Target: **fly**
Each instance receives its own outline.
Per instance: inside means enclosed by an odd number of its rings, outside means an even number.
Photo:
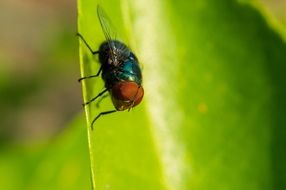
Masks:
[[[115,109],[102,112],[97,115],[93,120],[91,124],[91,128],[93,129],[93,125],[100,116],[110,114],[119,111],[129,110],[134,107],[138,105],[142,100],[144,95],[144,90],[142,86],[142,78],[141,69],[139,65],[139,61],[135,55],[124,43],[117,40],[114,31],[111,30],[111,23],[102,8],[97,4],[97,13],[100,24],[106,40],[102,43],[97,51],[93,51],[82,35],[78,33],[77,34],[93,55],[98,55],[99,59],[100,67],[98,71],[95,75],[87,76],[80,78],[79,81],[96,77],[101,76],[103,80],[105,85],[105,89],[96,96],[87,102],[83,104],[85,106],[96,100],[101,97],[102,98],[106,97],[109,92],[111,99]]]

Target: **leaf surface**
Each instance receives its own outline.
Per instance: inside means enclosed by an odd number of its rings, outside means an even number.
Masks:
[[[130,112],[122,112],[102,117],[95,123],[94,130],[90,130],[90,122],[102,110],[113,109],[109,99],[104,100],[99,109],[93,104],[86,106],[93,185],[98,189],[135,190],[152,190],[229,189],[236,190],[246,189],[253,190],[286,188],[285,166],[286,152],[282,150],[286,143],[286,109],[285,95],[286,91],[285,65],[286,61],[286,45],[282,38],[269,24],[260,12],[251,5],[233,0],[209,0],[179,1],[163,0],[158,1],[144,0],[133,1],[129,0],[108,0],[100,3],[107,13],[124,41],[128,44],[138,57],[143,67],[143,75],[145,94],[143,103]],[[78,0],[78,21],[79,31],[96,51],[104,38],[97,18],[96,7],[99,1],[91,0]],[[82,42],[80,50],[82,76],[94,75],[100,67],[96,56],[92,56]],[[84,101],[89,100],[100,92],[104,85],[100,78],[83,81]]]

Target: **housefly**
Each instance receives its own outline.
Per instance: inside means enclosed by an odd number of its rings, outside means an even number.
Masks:
[[[141,69],[139,65],[139,61],[135,55],[129,48],[129,47],[122,42],[116,39],[115,31],[112,31],[111,23],[102,8],[98,4],[97,9],[97,15],[103,32],[105,37],[105,41],[100,44],[98,51],[93,51],[82,35],[78,33],[77,34],[93,55],[97,55],[99,59],[100,67],[98,71],[95,75],[87,76],[80,78],[79,81],[96,77],[101,76],[104,82],[105,86],[104,90],[102,91],[96,96],[87,102],[83,104],[85,106],[96,100],[101,97],[106,97],[108,92],[110,96],[115,109],[102,112],[97,115],[93,120],[91,124],[91,128],[93,129],[93,125],[100,116],[110,114],[119,111],[129,110],[137,105],[143,100],[144,90],[142,86],[142,78]]]

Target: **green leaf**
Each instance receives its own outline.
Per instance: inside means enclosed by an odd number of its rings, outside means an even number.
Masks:
[[[93,132],[90,128],[91,121],[101,110],[113,109],[109,99],[104,100],[99,109],[93,103],[86,107],[93,185],[96,189],[137,190],[153,190],[228,189],[236,190],[286,189],[286,153],[284,149],[286,142],[286,100],[286,80],[285,76],[286,46],[282,38],[270,25],[259,11],[252,5],[232,0],[205,0],[183,1],[160,0],[156,1],[146,0],[107,0],[100,2],[117,29],[119,34],[137,55],[143,67],[143,74],[145,94],[143,103],[130,112],[123,112],[101,117],[95,124]],[[104,39],[96,13],[97,0],[78,0],[78,23],[79,31],[93,48],[96,51]],[[80,53],[82,77],[94,74],[100,69],[96,56],[92,56],[86,47],[81,43]],[[82,81],[84,101],[89,100],[100,92],[104,85],[100,78]]]

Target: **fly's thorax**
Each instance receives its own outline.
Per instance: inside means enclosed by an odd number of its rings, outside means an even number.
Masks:
[[[123,43],[119,41],[115,40],[110,40],[102,43],[99,48],[99,62],[103,65],[111,65],[116,66],[118,65],[129,57],[130,53],[130,51],[128,47]]]

